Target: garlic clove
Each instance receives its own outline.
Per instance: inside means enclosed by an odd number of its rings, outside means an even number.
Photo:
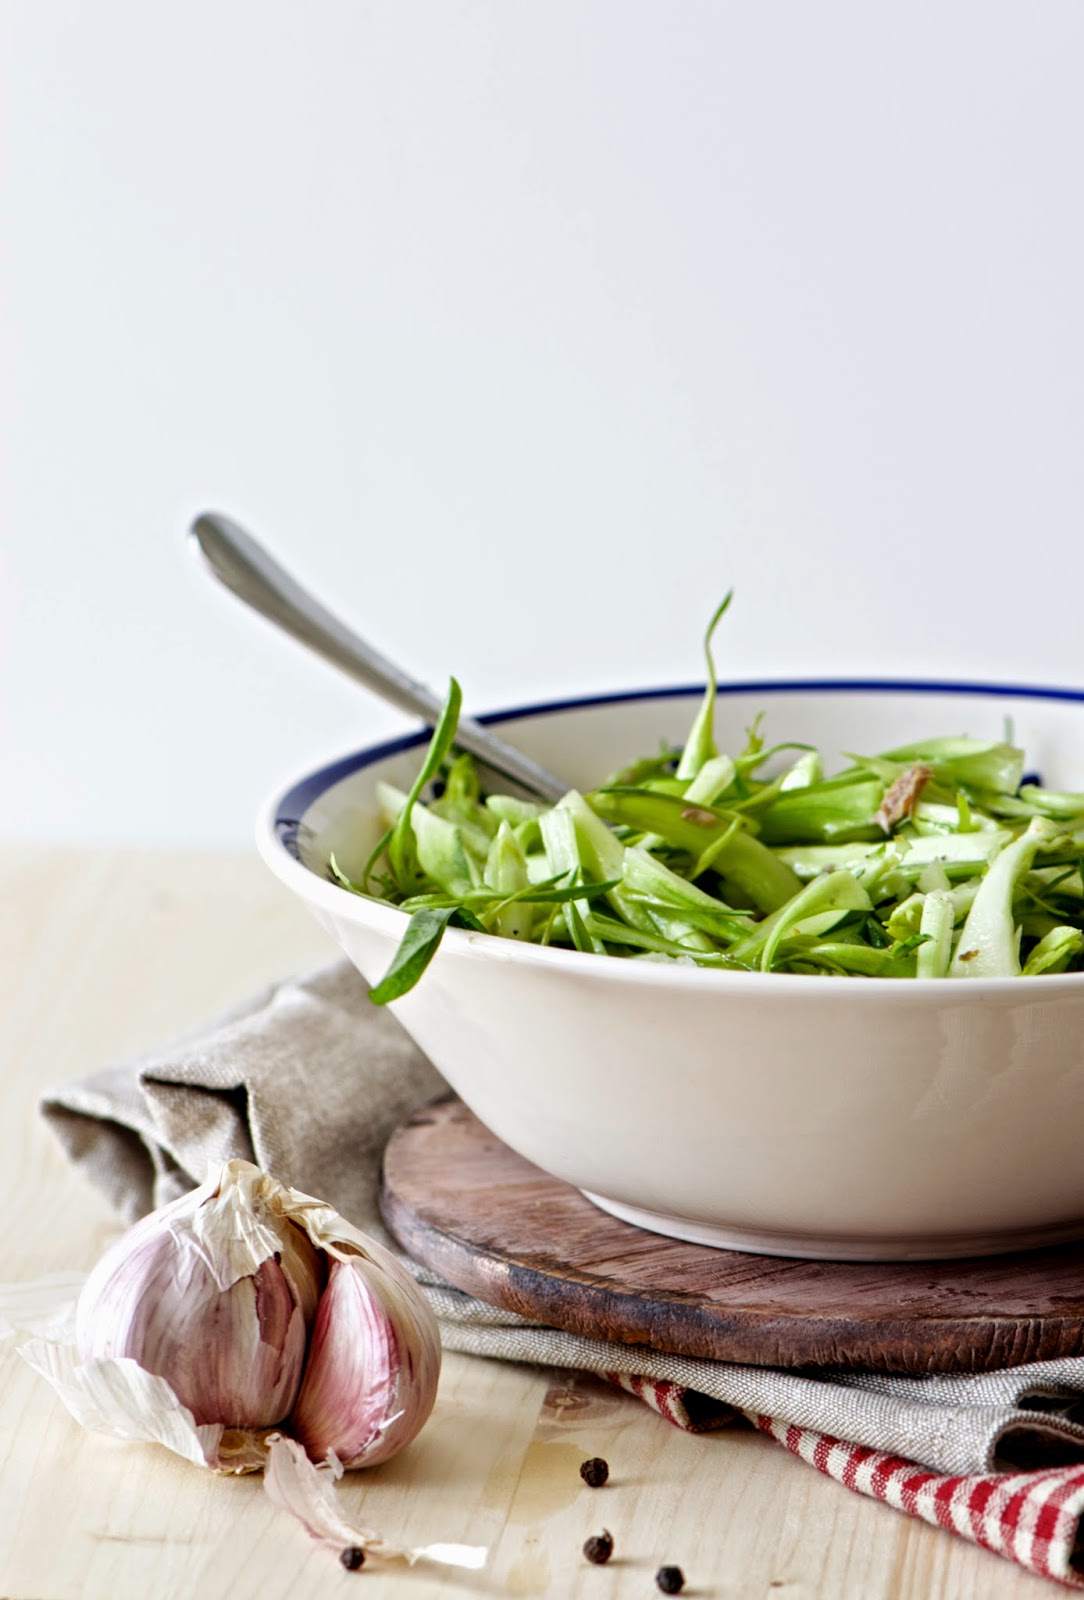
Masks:
[[[206,1262],[182,1234],[146,1237],[134,1252],[123,1238],[93,1272],[79,1299],[76,1316],[76,1341],[82,1360],[132,1358],[145,1372],[162,1377],[198,1424],[218,1423],[235,1428],[273,1427],[289,1410],[299,1389],[306,1348],[306,1321],[289,1282],[274,1257],[261,1262],[254,1273],[221,1290]]]
[[[318,1305],[300,1394],[283,1430],[300,1442],[312,1460],[320,1462],[332,1455],[346,1468],[373,1465],[390,1458],[416,1435],[433,1409],[440,1367],[439,1339],[434,1319],[418,1288],[393,1259],[370,1241],[364,1256],[344,1248],[341,1257],[331,1261],[328,1283]]]

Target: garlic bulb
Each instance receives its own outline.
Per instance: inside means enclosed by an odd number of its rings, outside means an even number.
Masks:
[[[436,1322],[419,1289],[391,1255],[323,1203],[282,1185],[246,1161],[230,1161],[205,1185],[142,1220],[106,1252],[88,1278],[76,1307],[75,1342],[81,1367],[130,1362],[159,1380],[194,1421],[207,1464],[228,1472],[252,1470],[264,1464],[269,1433],[298,1441],[311,1460],[349,1467],[387,1460],[413,1438],[428,1418],[435,1399],[441,1352]]]
[[[486,1548],[451,1542],[401,1548],[350,1522],[333,1491],[343,1469],[385,1461],[415,1437],[433,1408],[440,1365],[439,1328],[421,1291],[392,1255],[320,1201],[283,1186],[249,1162],[229,1161],[201,1187],[145,1218],[105,1253],[72,1303],[72,1275],[21,1288],[13,1305],[0,1296],[0,1336],[8,1313],[31,1338],[18,1348],[26,1361],[51,1382],[76,1420],[89,1429],[125,1439],[159,1443],[195,1464],[230,1473],[261,1471],[270,1500],[299,1520],[314,1539],[338,1553],[356,1546],[382,1561],[434,1563],[476,1570],[485,1565]]]

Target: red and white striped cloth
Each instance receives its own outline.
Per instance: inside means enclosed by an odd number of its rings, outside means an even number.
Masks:
[[[1084,1512],[1084,1464],[966,1476],[940,1475],[914,1462],[758,1414],[736,1412],[672,1383],[608,1372],[607,1380],[635,1395],[684,1431],[703,1432],[744,1418],[807,1463],[845,1486],[971,1541],[1035,1573],[1072,1588],[1084,1589],[1084,1550],[1080,1523]]]

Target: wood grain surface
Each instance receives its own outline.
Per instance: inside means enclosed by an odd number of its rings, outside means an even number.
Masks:
[[[579,1334],[646,1345],[671,1353],[785,1367],[848,1365],[893,1372],[979,1371],[1084,1352],[1084,1244],[975,1260],[875,1264],[792,1260],[714,1249],[650,1233],[603,1213],[572,1186],[548,1175],[505,1146],[458,1099],[448,1098],[418,1112],[393,1136],[385,1156],[382,1207],[387,1223],[405,1249],[458,1287],[508,1309]]]
[[[48,1385],[8,1345],[0,1347],[0,1600],[332,1600],[357,1594],[385,1600],[472,1600],[476,1596],[535,1596],[550,1600],[647,1600],[660,1562],[681,1564],[694,1600],[1036,1600],[1060,1591],[967,1542],[845,1490],[752,1431],[689,1437],[631,1398],[592,1378],[447,1354],[435,1413],[417,1440],[391,1463],[347,1475],[336,1489],[346,1513],[405,1545],[448,1538],[486,1545],[486,1571],[467,1578],[431,1569],[350,1574],[270,1504],[256,1479],[223,1480],[155,1448],[112,1440],[81,1431]],[[6,1180],[0,1278],[19,1281],[91,1264],[119,1227],[103,1200],[70,1168],[35,1111],[43,1089],[161,1043],[278,976],[336,956],[330,940],[251,855],[66,849],[0,846],[0,1163]],[[618,1551],[607,1569],[589,1568],[579,1554],[583,1540],[604,1525],[614,1532]],[[610,1460],[612,1477],[604,1490],[587,1490],[578,1479],[578,1462],[596,1453]]]

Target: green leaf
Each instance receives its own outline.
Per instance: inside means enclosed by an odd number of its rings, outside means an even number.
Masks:
[[[440,909],[428,908],[415,911],[411,916],[406,930],[390,966],[382,978],[370,991],[369,997],[373,1004],[383,1005],[399,998],[415,986],[438,949],[446,928],[460,912],[458,905]]]
[[[589,932],[575,901],[570,900],[565,907],[565,916],[575,948],[585,953],[606,954],[601,940]]]
[[[487,928],[471,911],[459,904],[439,908],[427,907],[414,911],[390,966],[380,981],[368,993],[372,1003],[382,1005],[401,997],[415,986],[437,951],[447,927],[451,925],[486,934]]]

